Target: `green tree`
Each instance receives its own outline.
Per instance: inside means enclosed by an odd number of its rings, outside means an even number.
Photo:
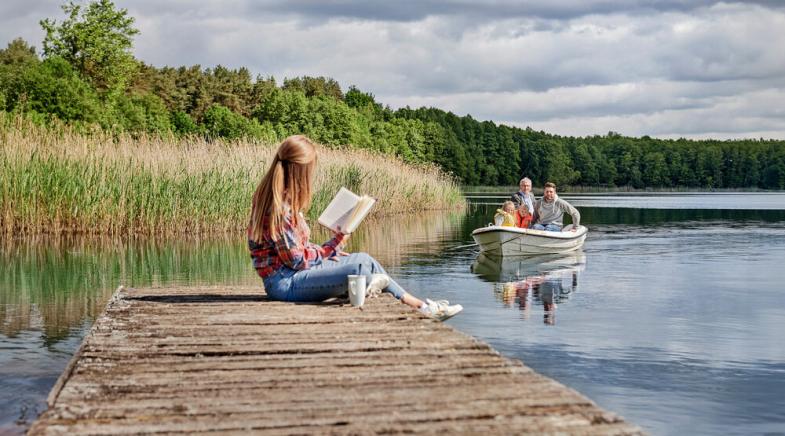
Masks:
[[[722,154],[716,143],[708,142],[703,145],[698,152],[695,171],[699,174],[701,186],[711,188],[722,187],[722,169],[723,161]]]
[[[740,183],[733,186],[740,187],[753,187],[759,184],[760,179],[761,181],[760,161],[758,156],[761,154],[758,147],[745,150],[743,157],[736,159],[736,162],[742,175]]]
[[[254,82],[250,92],[249,106],[252,108],[252,112],[272,93],[277,89],[276,80],[272,75],[265,78],[259,75]]]
[[[667,166],[665,156],[659,152],[649,152],[644,155],[642,161],[643,170],[642,175],[643,183],[648,187],[660,187],[669,185]]]
[[[549,181],[559,185],[568,185],[574,182],[581,175],[572,169],[572,162],[569,155],[561,141],[557,138],[553,137],[545,140],[545,150],[547,150],[544,157],[543,177],[545,181]]]
[[[126,9],[117,9],[111,0],[97,0],[89,3],[85,8],[70,1],[61,7],[67,16],[60,24],[50,18],[39,22],[46,33],[43,43],[43,52],[46,57],[59,56],[66,60],[81,74],[90,81],[101,94],[115,96],[124,91],[132,75],[137,69],[137,62],[131,53],[133,38],[139,31],[133,27],[134,18],[129,16]]]
[[[250,138],[260,139],[269,142],[275,141],[275,135],[270,124],[260,124],[256,119],[249,119],[240,115],[221,105],[215,104],[205,112],[203,121],[205,129],[209,136],[229,139]]]
[[[171,114],[171,123],[173,128],[175,132],[182,135],[193,134],[199,132],[199,127],[190,116],[186,113],[182,111],[176,111]]]
[[[14,101],[7,102],[24,111],[32,111],[40,113],[50,113],[65,121],[73,121],[94,122],[98,120],[101,106],[97,95],[91,86],[83,80],[68,62],[58,57],[51,57],[29,69],[21,80],[19,88],[10,96]]]
[[[343,101],[322,95],[308,99],[308,106],[305,116],[304,132],[318,142],[337,146],[342,145],[357,144],[360,133],[361,115],[347,106]]]
[[[153,94],[145,94],[128,96],[122,95],[118,97],[115,105],[116,113],[111,121],[118,123],[122,130],[130,132],[142,132],[164,134],[171,132],[173,128],[170,118],[170,115],[163,102],[160,98]]]
[[[207,71],[209,82],[210,90],[213,102],[221,105],[227,107],[234,112],[249,117],[252,111],[251,102],[253,86],[250,71],[243,67],[235,71],[219,65],[213,69]]]
[[[38,58],[34,47],[30,46],[23,38],[16,38],[8,44],[5,49],[0,49],[0,64],[7,65],[28,65],[37,62]]]
[[[304,133],[308,130],[309,116],[308,112],[309,102],[307,97],[300,91],[285,91],[276,87],[261,104],[255,109],[253,116],[261,123],[270,122],[274,127],[278,137],[285,137],[294,134],[300,134]]]
[[[768,189],[785,189],[785,147],[781,143],[778,145],[771,143],[769,149],[764,158],[767,163],[762,172],[762,177],[760,183],[761,187]]]
[[[321,77],[315,77],[305,76],[285,80],[282,89],[289,91],[300,91],[307,97],[328,96],[338,100],[343,100],[343,94],[337,81],[331,78]]]
[[[344,99],[347,105],[354,108],[361,108],[363,107],[377,105],[374,97],[372,94],[363,92],[354,86],[350,86],[348,91],[346,93]]]
[[[593,156],[590,150],[591,143],[588,141],[574,140],[574,138],[569,138],[568,145],[573,163],[575,169],[579,178],[578,183],[585,185],[594,185],[599,184],[599,172]]]
[[[546,134],[543,132],[537,132],[530,128],[518,129],[512,133],[519,147],[520,163],[521,170],[519,175],[521,179],[523,177],[528,177],[532,180],[534,185],[540,185],[546,181],[543,174],[544,158],[546,152],[545,145],[543,140]]]
[[[350,86],[344,97],[344,101],[349,107],[353,108],[367,117],[371,120],[385,120],[387,112],[383,106],[375,101],[373,94],[361,91],[354,86]]]
[[[30,70],[40,63],[34,48],[29,45],[22,38],[17,38],[8,44],[7,49],[0,49],[0,110],[12,109],[16,103],[20,94],[23,90],[25,79],[28,75]]]
[[[409,162],[424,162],[424,155],[427,153],[425,149],[426,146],[423,132],[424,128],[423,122],[419,120],[399,119],[392,119],[389,123],[397,126],[400,140],[395,151],[396,155]]]

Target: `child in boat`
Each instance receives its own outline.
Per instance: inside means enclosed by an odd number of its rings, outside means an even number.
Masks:
[[[525,203],[521,203],[521,204],[515,212],[515,216],[516,226],[520,228],[530,228],[533,216],[529,211],[527,206]]]
[[[501,209],[497,209],[496,213],[494,217],[494,224],[498,226],[505,226],[514,227],[516,226],[515,213],[515,206],[513,202],[508,200],[503,203]]]

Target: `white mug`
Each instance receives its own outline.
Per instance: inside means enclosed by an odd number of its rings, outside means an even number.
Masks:
[[[366,275],[347,275],[348,287],[348,292],[351,305],[356,307],[360,307],[364,304],[366,289]]]

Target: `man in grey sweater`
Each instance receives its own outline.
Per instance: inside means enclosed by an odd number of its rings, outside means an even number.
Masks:
[[[571,231],[576,231],[580,221],[580,214],[577,209],[564,200],[560,199],[556,194],[556,187],[554,183],[549,182],[544,185],[544,193],[542,198],[536,201],[534,208],[534,213],[532,229],[538,230],[555,231],[560,231],[563,226],[562,215],[566,212],[570,214],[574,225]]]

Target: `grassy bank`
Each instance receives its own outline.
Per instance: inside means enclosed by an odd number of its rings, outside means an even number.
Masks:
[[[41,128],[24,118],[0,112],[0,228],[7,234],[68,233],[135,234],[193,234],[242,231],[246,225],[252,193],[267,167],[276,145],[251,142],[208,142],[201,138],[173,139],[110,135],[103,132],[77,133],[65,126]],[[414,167],[390,157],[356,150],[335,150],[321,148],[315,185],[316,191],[309,216],[317,216],[340,186],[378,197],[375,214],[411,213],[423,210],[459,208],[464,202],[458,184],[433,167]]]

